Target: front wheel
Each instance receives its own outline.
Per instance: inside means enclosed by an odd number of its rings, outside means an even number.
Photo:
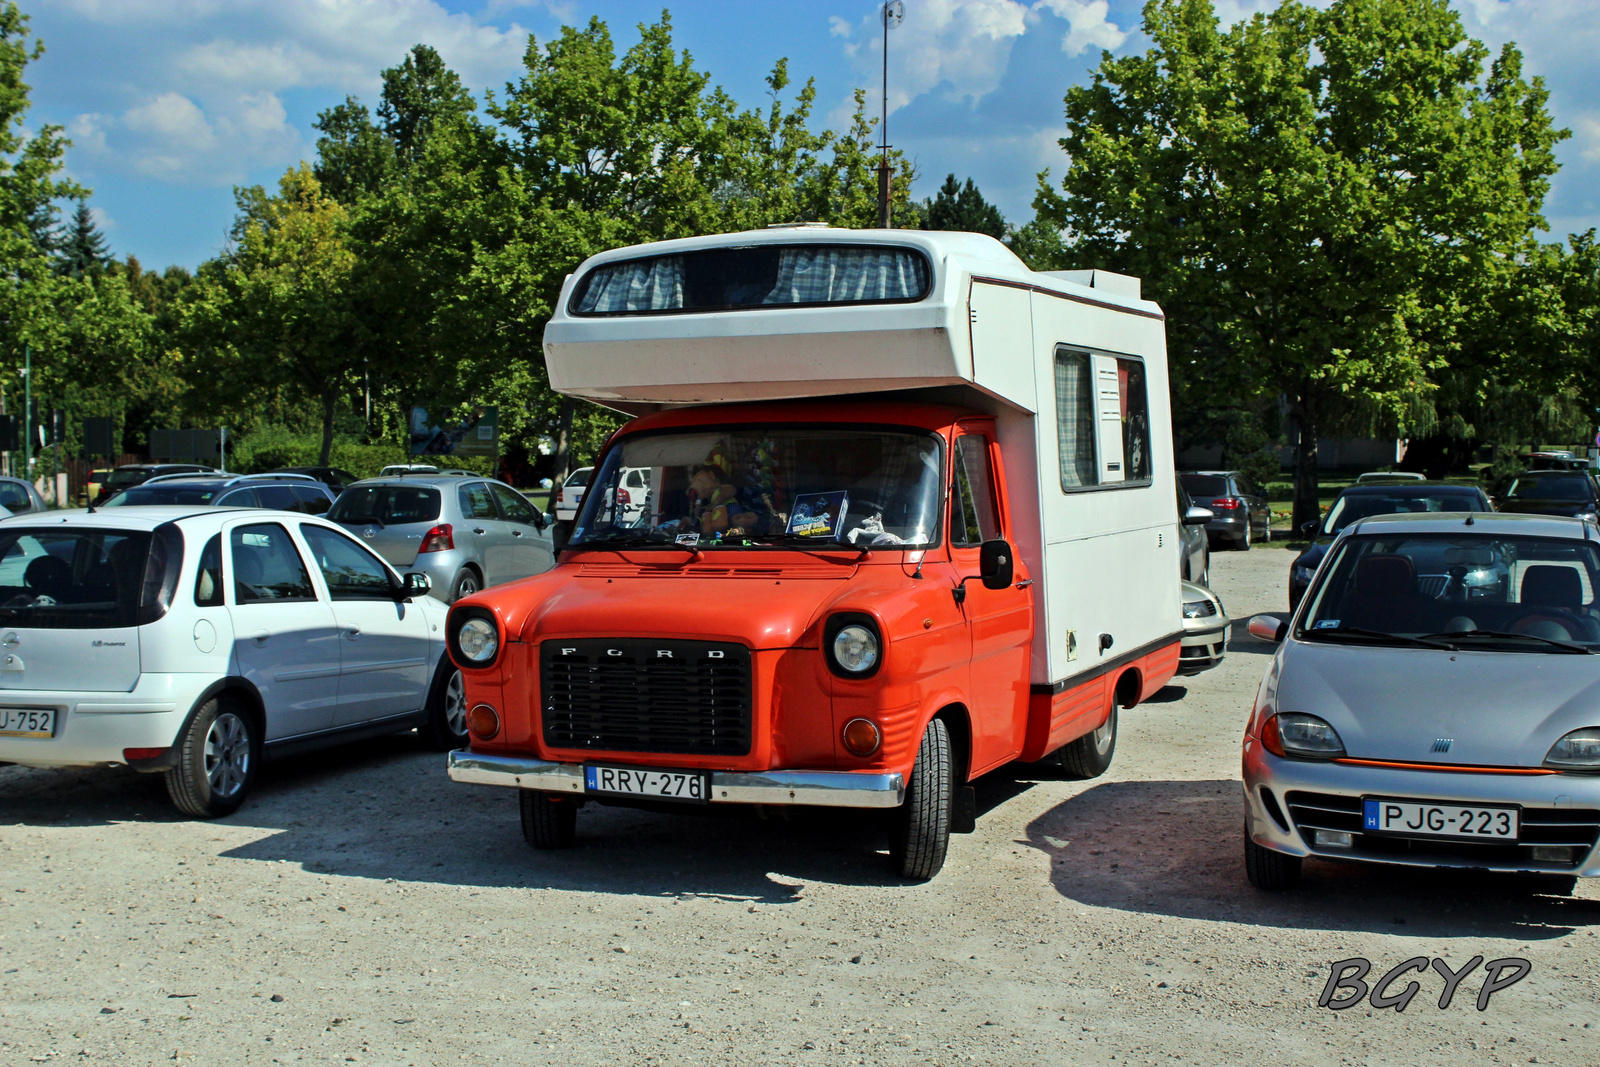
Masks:
[[[576,817],[578,803],[574,799],[535,790],[518,790],[522,831],[526,842],[533,847],[541,850],[571,848],[575,841]]]
[[[893,815],[890,839],[890,861],[902,877],[922,881],[930,879],[940,871],[947,855],[954,793],[954,762],[948,730],[944,722],[936,718],[930,722],[921,742],[906,790],[905,802]]]
[[[427,707],[427,722],[419,732],[430,747],[444,752],[458,749],[467,744],[466,707],[463,676],[461,672],[449,658],[445,657],[439,667],[429,693]]]
[[[1246,829],[1244,837],[1245,863],[1247,876],[1252,885],[1261,890],[1276,892],[1294,888],[1300,880],[1302,871],[1302,859],[1264,848],[1252,841]]]
[[[1058,761],[1067,776],[1079,779],[1093,779],[1101,776],[1110,768],[1113,759],[1117,737],[1118,711],[1116,700],[1113,696],[1106,721],[1099,728],[1058,749]]]
[[[179,757],[177,763],[165,773],[165,783],[171,800],[181,813],[198,818],[214,818],[230,814],[241,805],[254,779],[260,748],[259,735],[253,719],[233,701],[219,696],[206,703],[192,718],[178,741]]]

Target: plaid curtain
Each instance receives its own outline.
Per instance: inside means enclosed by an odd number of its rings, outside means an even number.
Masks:
[[[670,256],[650,259],[636,260],[598,267],[592,272],[587,289],[578,305],[578,312],[601,313],[636,312],[678,309],[684,307],[682,257]]]
[[[776,284],[763,300],[763,304],[830,303],[834,302],[904,300],[918,298],[927,288],[927,268],[924,259],[916,253],[901,249],[856,247],[841,248],[818,245],[786,248],[782,250]]]
[[[1080,352],[1061,352],[1056,355],[1054,375],[1057,413],[1057,431],[1062,484],[1064,488],[1097,484],[1094,439],[1095,423],[1094,398],[1089,354]]]

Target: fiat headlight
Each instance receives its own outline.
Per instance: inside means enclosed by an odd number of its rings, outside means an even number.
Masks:
[[[1600,772],[1600,728],[1591,727],[1572,731],[1563,736],[1552,746],[1544,760],[1544,767],[1561,771]]]
[[[872,670],[878,663],[880,648],[877,636],[864,625],[852,624],[840,628],[831,645],[834,662],[844,670],[854,674],[862,674]]]
[[[1269,718],[1262,726],[1262,744],[1275,755],[1313,759],[1333,759],[1345,756],[1345,749],[1341,739],[1334,728],[1324,720],[1316,716],[1297,712],[1284,712]]]

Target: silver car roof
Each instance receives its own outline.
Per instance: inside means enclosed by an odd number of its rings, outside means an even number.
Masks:
[[[1532,514],[1489,512],[1414,512],[1362,518],[1353,522],[1341,532],[1346,536],[1369,535],[1408,535],[1432,533],[1470,534],[1479,536],[1506,535],[1559,538],[1581,540],[1591,538],[1591,526],[1586,521],[1568,517]],[[1466,524],[1470,515],[1471,525]]]

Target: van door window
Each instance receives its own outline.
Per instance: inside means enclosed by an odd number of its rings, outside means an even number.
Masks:
[[[1095,412],[1091,357],[1085,352],[1058,350],[1055,359],[1055,382],[1057,431],[1062,489],[1066,490],[1098,484],[1095,443]]]
[[[955,454],[955,491],[952,544],[960,546],[975,546],[1000,536],[997,517],[997,510],[988,466],[987,439],[981,435],[968,434],[958,437]]]

